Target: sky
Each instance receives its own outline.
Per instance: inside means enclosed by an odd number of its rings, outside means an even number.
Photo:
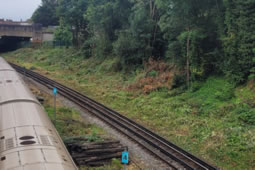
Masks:
[[[10,19],[14,21],[20,21],[21,19],[24,21],[30,18],[31,18],[32,14],[41,3],[41,0],[0,0],[0,19]]]

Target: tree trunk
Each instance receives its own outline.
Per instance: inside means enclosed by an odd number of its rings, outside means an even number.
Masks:
[[[189,89],[190,85],[190,59],[189,55],[190,45],[190,30],[188,27],[188,35],[187,40],[186,53],[187,51],[186,56],[186,80],[187,86]]]
[[[152,20],[154,20],[155,12],[156,8],[156,4],[152,1],[154,0],[150,0],[150,15]]]
[[[153,9],[152,4],[152,0],[150,0],[150,16],[152,16],[152,11]]]

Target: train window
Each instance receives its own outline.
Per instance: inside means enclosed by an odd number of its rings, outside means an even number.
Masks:
[[[12,80],[8,80],[5,82],[10,83],[12,82]]]
[[[1,140],[5,139],[5,137],[3,135],[0,139]]]
[[[1,161],[7,160],[6,159],[6,157],[4,155],[2,158],[1,156]]]
[[[32,136],[23,136],[18,139],[23,140],[27,140],[34,139],[34,137]]]
[[[19,144],[23,145],[31,145],[37,143],[34,141],[24,141]]]

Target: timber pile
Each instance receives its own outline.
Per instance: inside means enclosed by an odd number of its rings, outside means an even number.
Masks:
[[[102,166],[106,164],[109,164],[113,158],[121,158],[122,152],[124,152],[125,148],[124,146],[120,144],[120,141],[114,140],[106,140],[98,142],[88,142],[87,138],[81,137],[77,137],[65,141],[68,150],[76,164],[80,166],[82,165],[91,166]]]

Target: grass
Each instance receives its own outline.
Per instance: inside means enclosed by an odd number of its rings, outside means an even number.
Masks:
[[[94,124],[93,124],[83,121],[83,119],[79,113],[73,109],[63,106],[57,99],[56,120],[56,128],[59,134],[64,141],[70,139],[70,137],[85,136],[88,140],[90,142],[103,141],[105,137],[106,138],[109,138],[109,135],[101,128],[100,128]],[[45,100],[44,105],[45,110],[48,114],[53,123],[54,121],[54,116],[53,97],[45,93],[42,93],[35,88],[36,87],[31,86],[30,88],[33,92],[35,94],[39,96],[43,96]],[[123,167],[119,159],[113,159],[111,163],[111,164],[103,166],[104,167],[90,167],[82,166],[81,165],[80,170],[119,170],[123,169]]]
[[[222,77],[213,76],[208,78],[205,82],[194,82],[191,90],[185,92],[182,88],[171,90],[162,89],[146,94],[138,90],[132,91],[128,90],[129,85],[136,82],[138,78],[144,75],[143,70],[138,70],[128,74],[120,72],[114,72],[115,61],[110,58],[103,61],[95,58],[83,59],[82,55],[74,49],[47,49],[43,48],[33,49],[26,48],[10,53],[3,54],[7,60],[29,68],[33,67],[34,71],[44,74],[76,89],[104,104],[135,120],[180,146],[198,156],[205,159],[223,169],[255,169],[255,109],[254,111],[255,102],[254,85],[244,85],[236,88]]]
[[[59,107],[57,110],[56,128],[63,140],[69,139],[69,137],[80,136],[86,136],[86,137],[90,142],[103,141],[102,135],[103,136],[105,136],[105,131],[104,133],[103,129],[97,127],[96,125],[82,122],[82,118],[79,113],[69,108],[65,107]],[[102,167],[90,167],[82,166],[81,165],[80,170],[119,170],[123,169],[122,165],[119,159],[113,159],[112,163],[108,165],[106,165]],[[54,109],[53,107],[49,105],[45,105],[45,109],[52,121],[54,120]]]

